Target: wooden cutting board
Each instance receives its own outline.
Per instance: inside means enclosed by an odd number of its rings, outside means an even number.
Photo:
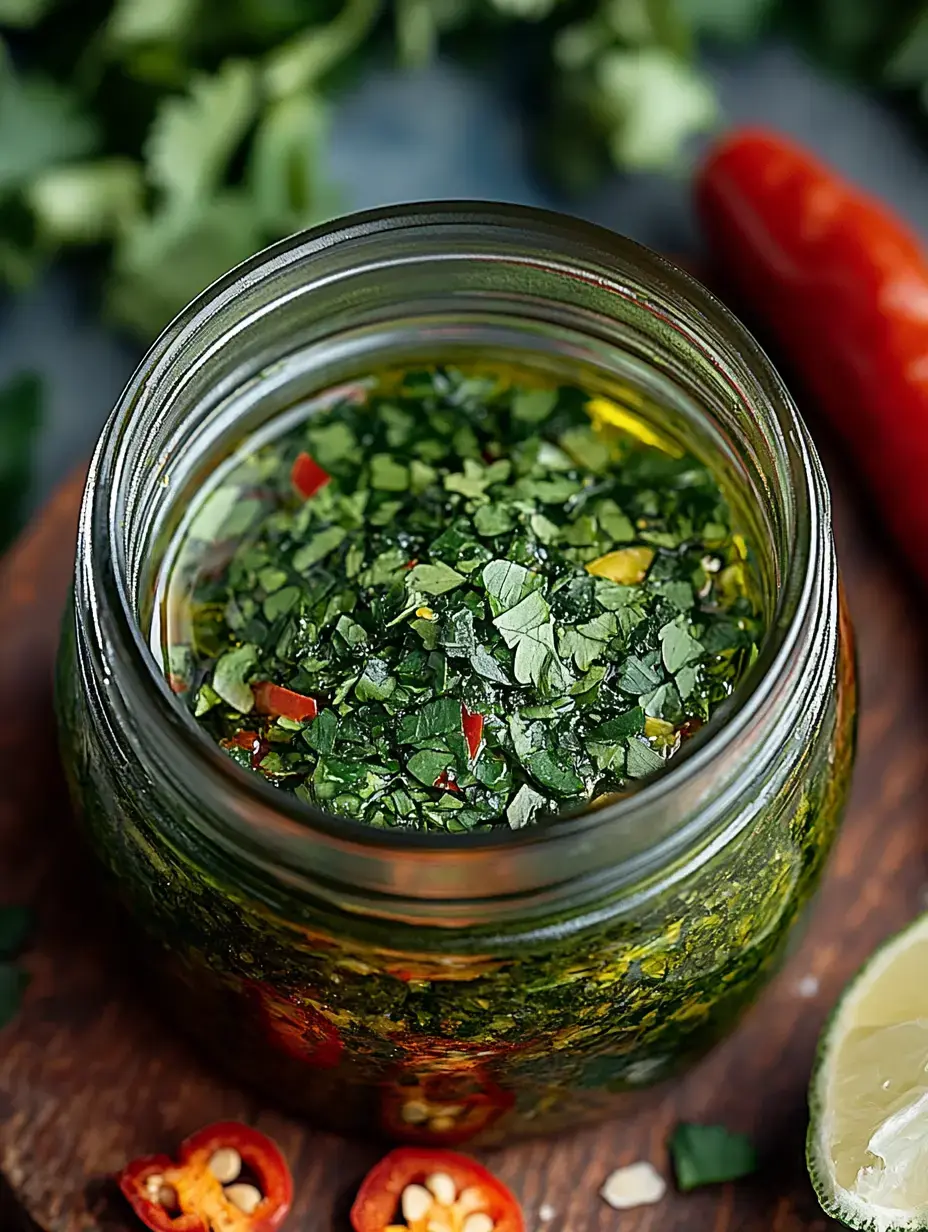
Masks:
[[[35,906],[39,930],[25,961],[33,978],[21,1013],[0,1037],[0,1164],[8,1184],[0,1187],[0,1229],[15,1228],[14,1207],[46,1232],[113,1232],[135,1226],[106,1177],[135,1154],[172,1150],[180,1138],[210,1120],[229,1117],[252,1121],[279,1141],[296,1173],[296,1208],[288,1226],[301,1232],[343,1232],[352,1191],[381,1148],[321,1134],[264,1106],[216,1074],[170,1030],[145,998],[145,977],[121,945],[119,921],[97,897],[69,816],[56,760],[51,713],[51,672],[61,606],[69,580],[80,486],[79,476],[63,488],[9,555],[0,571],[0,751],[4,763],[0,805],[0,902],[25,901]],[[842,984],[877,943],[923,907],[928,847],[928,709],[923,622],[889,548],[874,539],[868,503],[849,485],[837,490],[839,548],[859,639],[863,704],[854,799],[809,929],[783,973],[730,1039],[678,1085],[655,1093],[634,1117],[558,1140],[515,1146],[492,1155],[492,1165],[522,1199],[529,1232],[729,1232],[729,1228],[773,1232],[827,1228],[804,1173],[807,1078],[817,1033]],[[755,1177],[619,1215],[598,1198],[598,1189],[611,1168],[646,1158],[666,1172],[665,1140],[680,1118],[725,1124],[753,1135],[762,1163]],[[556,1212],[546,1224],[538,1214],[543,1203]]]

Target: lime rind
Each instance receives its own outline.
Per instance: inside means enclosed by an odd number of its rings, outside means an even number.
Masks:
[[[928,1232],[928,1201],[920,1202],[916,1208],[909,1210],[868,1200],[838,1182],[835,1164],[828,1149],[831,1141],[834,1102],[830,1091],[835,1055],[834,1045],[845,1040],[861,1003],[885,973],[912,947],[928,941],[928,914],[924,914],[882,944],[849,982],[823,1028],[819,1041],[809,1089],[810,1118],[806,1144],[806,1162],[815,1193],[825,1213],[859,1232]],[[923,1172],[928,1172],[928,1152],[928,1148],[918,1163]],[[928,1005],[928,971],[924,973],[925,998]],[[897,1116],[888,1119],[898,1121],[904,1118]],[[920,1097],[920,1111],[924,1106]]]

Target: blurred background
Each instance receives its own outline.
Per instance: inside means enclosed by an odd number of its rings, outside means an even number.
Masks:
[[[797,136],[928,234],[928,2],[902,0],[346,0],[0,0],[0,546],[72,466],[87,456],[103,420],[147,343],[182,305],[227,268],[277,237],[348,210],[411,199],[451,197],[489,198],[549,206],[586,217],[682,258],[698,257],[699,241],[689,202],[692,169],[706,143],[732,125],[759,122]]]

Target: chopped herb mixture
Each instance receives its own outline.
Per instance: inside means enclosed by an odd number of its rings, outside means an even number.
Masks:
[[[239,763],[314,805],[376,826],[465,831],[504,824],[514,828],[604,800],[660,768],[730,694],[755,655],[763,630],[754,597],[748,548],[710,469],[614,402],[569,385],[551,389],[490,372],[441,368],[389,374],[330,394],[296,430],[240,456],[194,511],[167,568],[157,632],[169,681],[210,735]]]

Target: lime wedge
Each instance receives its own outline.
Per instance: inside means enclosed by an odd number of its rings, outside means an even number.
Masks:
[[[853,1228],[885,1232],[891,1229],[928,1229],[928,918],[925,914],[883,946],[850,982],[821,1038],[810,1093],[811,1118],[807,1144],[807,1161],[814,1188],[825,1210]]]

